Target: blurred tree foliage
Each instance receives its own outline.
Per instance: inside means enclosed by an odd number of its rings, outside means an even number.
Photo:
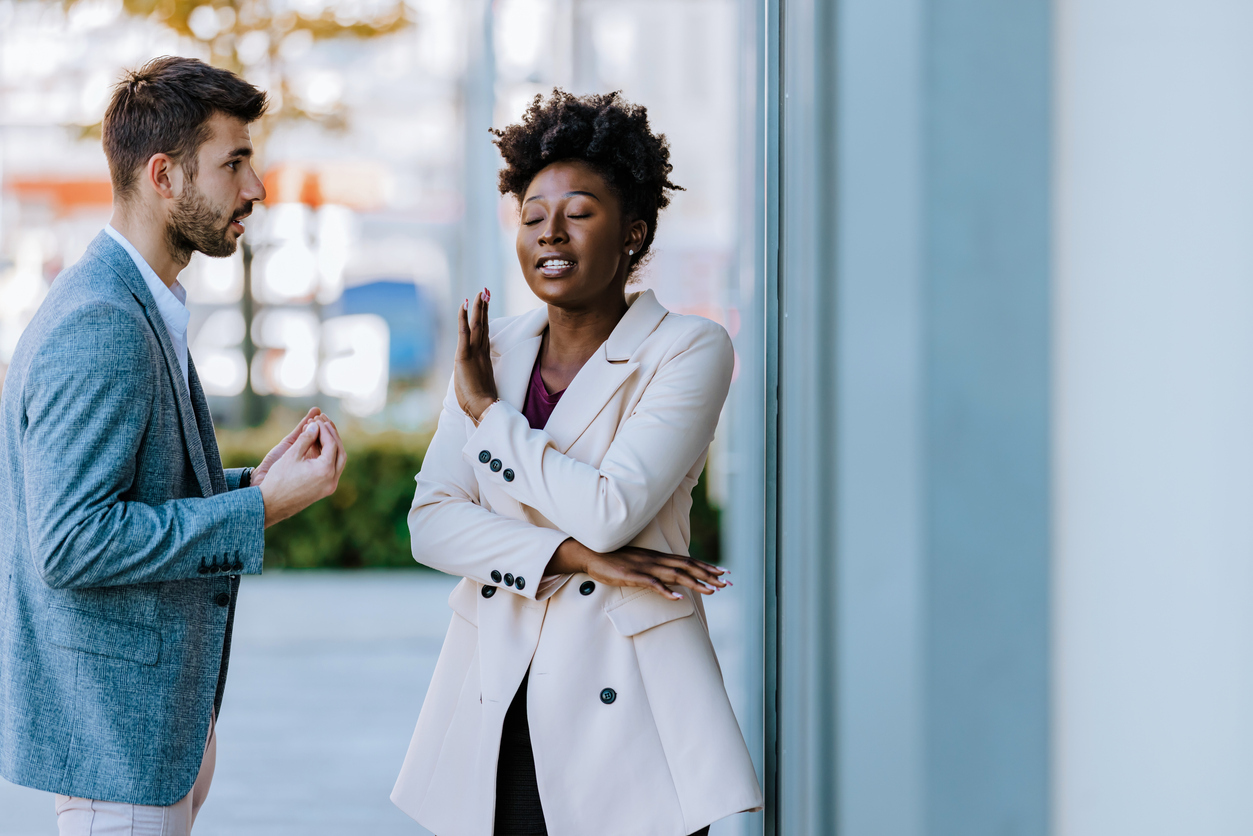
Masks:
[[[330,128],[342,128],[345,123],[345,110],[335,91],[325,89],[335,81],[316,78],[299,90],[289,71],[291,59],[305,53],[314,41],[338,38],[368,39],[397,32],[413,24],[412,16],[403,0],[299,0],[289,3],[278,0],[122,0],[127,14],[156,22],[206,47],[212,64],[240,74],[267,91],[271,99],[270,118],[256,128],[262,132],[275,123],[293,120],[311,120]],[[61,5],[67,9],[87,0],[61,0]],[[86,127],[83,133],[99,135],[99,124]],[[254,131],[254,143],[260,143]]]
[[[345,433],[350,456],[336,494],[266,531],[266,569],[292,568],[419,567],[411,556],[407,517],[415,486],[414,480],[430,437],[399,433],[368,435]],[[691,555],[714,564],[720,562],[719,510],[708,501],[704,475],[693,492]],[[272,422],[263,429],[218,433],[225,467],[255,466],[282,433]]]

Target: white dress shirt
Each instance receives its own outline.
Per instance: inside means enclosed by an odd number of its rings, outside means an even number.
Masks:
[[[106,225],[105,232],[127,251],[144,279],[155,300],[178,359],[184,382],[190,392],[188,373],[188,350],[187,333],[190,314],[186,306],[186,291],[176,280],[172,287],[167,287],[132,244],[110,225]]]

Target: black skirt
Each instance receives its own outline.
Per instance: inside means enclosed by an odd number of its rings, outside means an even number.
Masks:
[[[504,720],[498,763],[494,836],[547,836],[547,832],[538,788],[527,713],[527,688],[529,677],[529,669],[511,703]],[[710,828],[706,827],[691,836],[707,836]]]

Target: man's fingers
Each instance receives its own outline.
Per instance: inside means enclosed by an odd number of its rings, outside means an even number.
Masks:
[[[319,408],[313,406],[306,415],[292,430],[283,440],[283,443],[289,443],[294,442],[307,424],[317,416],[320,412]]]
[[[322,422],[316,422],[318,427],[318,437],[321,448],[317,461],[333,466],[337,459],[339,447],[326,424]]]
[[[293,455],[298,460],[303,459],[314,442],[318,438],[319,434],[317,427],[317,422],[310,421],[301,432],[299,436],[285,455]]]

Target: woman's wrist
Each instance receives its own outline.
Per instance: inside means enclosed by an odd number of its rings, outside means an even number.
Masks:
[[[473,402],[467,403],[464,410],[476,426],[481,422],[488,411],[499,401],[499,397],[484,397]]]
[[[587,561],[590,551],[572,538],[567,538],[556,549],[545,570],[544,575],[574,574],[586,572]]]

